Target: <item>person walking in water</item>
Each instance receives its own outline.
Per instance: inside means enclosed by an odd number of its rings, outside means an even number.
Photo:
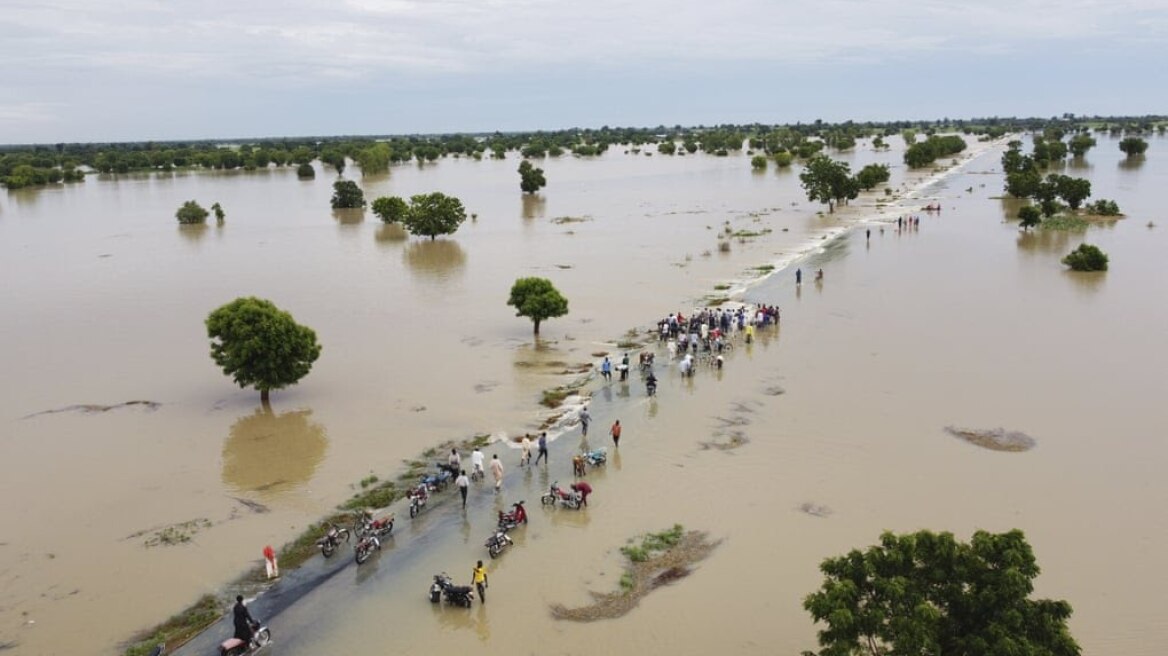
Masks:
[[[473,569],[472,574],[472,580],[477,589],[480,598],[480,602],[485,604],[485,590],[489,585],[486,571],[481,560],[479,560]]]
[[[796,284],[799,285],[801,284],[802,276],[801,268],[798,268],[795,273],[796,280]]]
[[[611,369],[612,365],[608,357],[605,356],[601,364],[601,373],[603,378],[607,381],[611,381]]]
[[[479,447],[475,447],[471,457],[472,463],[472,473],[480,478],[485,475],[484,466],[484,456]]]
[[[586,405],[584,406],[579,413],[579,417],[583,436],[587,436],[588,428],[591,420],[591,416]]]
[[[525,434],[521,441],[521,449],[522,453],[521,458],[521,466],[526,466],[530,464],[531,441],[529,435]]]
[[[614,423],[610,430],[610,434],[612,437],[615,447],[619,449],[619,442],[621,437],[622,429],[619,419],[614,422]]]
[[[455,481],[460,493],[462,501],[462,507],[465,508],[467,500],[469,483],[469,479],[464,469],[460,474]]]
[[[495,482],[495,491],[496,493],[500,492],[502,484],[504,471],[503,464],[499,459],[497,454],[494,454],[490,465]]]
[[[535,464],[539,464],[542,458],[546,466],[549,460],[547,446],[547,436],[546,431],[541,433],[537,443],[538,447],[538,452]]]

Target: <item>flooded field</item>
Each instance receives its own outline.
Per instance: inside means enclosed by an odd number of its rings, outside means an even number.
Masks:
[[[617,417],[626,427],[620,454],[590,479],[596,491],[586,512],[540,509],[537,498],[550,482],[572,478],[566,452],[580,443],[578,431],[560,437],[548,471],[511,473],[501,499],[476,489],[466,518],[448,500],[399,525],[398,536],[372,563],[339,574],[273,624],[276,654],[305,654],[382,645],[394,653],[490,647],[518,653],[648,649],[698,655],[730,647],[749,653],[793,653],[814,647],[814,628],[800,601],[818,586],[820,560],[875,541],[881,530],[1025,530],[1043,568],[1037,592],[1073,603],[1072,630],[1087,652],[1151,653],[1168,635],[1158,611],[1157,560],[1168,545],[1168,487],[1157,470],[1166,457],[1162,372],[1168,364],[1168,281],[1160,256],[1167,244],[1153,185],[1167,174],[1156,138],[1142,166],[1124,166],[1114,142],[1102,137],[1082,170],[1098,197],[1115,198],[1130,218],[1090,228],[1085,238],[1112,255],[1111,272],[1070,275],[1057,261],[1085,237],[1080,233],[1024,235],[1006,222],[996,150],[922,193],[945,207],[909,232],[886,225],[821,240],[878,211],[869,200],[829,218],[803,199],[794,170],[751,173],[747,157],[653,157],[615,152],[596,160],[548,160],[543,198],[521,197],[515,161],[451,160],[360,181],[368,197],[439,191],[459,196],[476,217],[449,239],[423,243],[366,215],[330,213],[331,171],[303,183],[290,171],[90,179],[81,186],[0,195],[1,367],[0,507],[7,522],[0,551],[0,642],[19,654],[113,653],[118,643],[258,563],[263,544],[284,542],[341,501],[371,472],[384,476],[431,444],[482,432],[509,436],[539,425],[538,396],[625,333],[759,275],[758,266],[788,263],[825,271],[825,281],[795,287],[789,270],[748,289],[746,299],[782,305],[783,327],[730,354],[726,370],[684,380],[665,368],[658,400],[646,399],[641,384],[591,384],[595,447]],[[316,330],[324,349],[315,369],[299,386],[273,394],[273,412],[261,411],[257,393],[235,389],[210,361],[203,320],[209,311],[239,295],[265,296]],[[722,542],[688,578],[655,591],[622,619],[581,625],[554,621],[547,608],[588,604],[590,593],[617,590],[624,540],[678,523]],[[467,612],[432,608],[423,597],[432,574],[445,569],[464,583],[499,506],[525,498],[533,520],[491,570],[490,603]],[[571,315],[542,325],[540,342],[504,302],[513,279],[527,274],[549,277],[571,301]],[[1036,441],[1027,452],[996,452],[953,438],[947,426],[1021,431]],[[190,198],[227,209],[227,225],[190,230],[175,225],[173,210]],[[907,182],[897,150],[879,155],[861,145],[850,161],[893,163],[893,188]],[[728,222],[732,231],[770,232],[718,251],[716,237]],[[730,424],[749,439],[737,449],[703,449],[701,443],[724,438]],[[175,523],[188,527],[174,546],[145,546]],[[112,406],[137,399],[160,404],[38,413],[86,404]],[[510,474],[519,456],[504,454]]]

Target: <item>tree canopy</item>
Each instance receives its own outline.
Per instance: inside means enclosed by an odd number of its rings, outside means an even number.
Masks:
[[[880,656],[886,654],[929,654],[1078,656],[1080,648],[1069,632],[1067,621],[1073,612],[1068,602],[1029,598],[1039,569],[1032,550],[1019,529],[1000,534],[977,531],[969,543],[958,542],[952,534],[923,531],[906,535],[883,534],[879,545],[823,561],[820,568],[826,578],[821,588],[804,599],[804,607],[816,621],[827,626],[818,632],[821,656]]]
[[[409,205],[400,197],[394,196],[392,197],[380,197],[374,200],[371,206],[372,211],[385,223],[395,223],[402,222],[409,210]]]
[[[890,178],[890,173],[889,166],[885,164],[869,164],[862,168],[856,177],[861,188],[865,190],[870,190],[880,184],[887,182]]]
[[[534,167],[529,161],[525,160],[519,164],[518,171],[521,177],[520,185],[521,189],[524,193],[534,193],[547,184],[543,169]]]
[[[1089,244],[1083,243],[1062,259],[1062,263],[1075,271],[1107,271],[1109,260],[1107,255],[1097,247]]]
[[[1148,144],[1144,139],[1137,137],[1126,137],[1119,142],[1119,149],[1129,157],[1142,154],[1147,150]]]
[[[208,216],[209,212],[194,200],[190,200],[183,203],[176,212],[176,217],[179,223],[185,225],[200,224],[204,223]]]
[[[825,155],[816,155],[809,159],[799,177],[809,200],[829,204],[829,212],[834,212],[834,203],[856,198],[859,192],[859,184],[850,174],[850,168],[847,163],[836,161]]]
[[[1025,230],[1040,224],[1042,219],[1042,214],[1039,209],[1033,205],[1028,204],[1020,208],[1017,217],[1020,221],[1020,226]]]
[[[333,209],[356,208],[361,208],[365,206],[366,202],[364,198],[363,192],[355,182],[350,180],[338,180],[333,184],[334,192],[330,202]]]
[[[213,311],[205,321],[211,344],[211,357],[241,388],[253,387],[261,392],[261,399],[266,403],[270,390],[292,386],[309,373],[321,350],[314,330],[296,323],[290,314],[279,309],[270,301],[253,297],[241,297]]]
[[[437,192],[411,196],[408,210],[402,220],[403,225],[411,234],[431,237],[432,241],[437,235],[453,234],[466,219],[466,213],[463,205],[458,198]]]
[[[538,335],[541,322],[547,319],[568,315],[568,301],[553,285],[548,279],[536,277],[518,278],[511,289],[507,304],[516,308],[516,316],[524,316],[530,318],[533,323],[534,334]]]

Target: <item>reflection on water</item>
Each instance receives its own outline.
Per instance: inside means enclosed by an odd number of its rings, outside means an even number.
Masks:
[[[1027,199],[1021,199],[1010,196],[1002,196],[999,201],[1002,212],[1002,218],[1006,221],[1017,221],[1020,208],[1030,203]]]
[[[1064,271],[1064,276],[1069,280],[1077,291],[1086,295],[1092,295],[1098,292],[1102,289],[1107,276],[1107,272],[1078,272],[1069,270]]]
[[[268,409],[260,408],[254,414],[241,417],[231,426],[229,435],[224,444],[222,456],[222,480],[228,485],[240,491],[274,495],[308,482],[327,451],[328,439],[324,427],[311,420],[311,410],[299,410],[277,414]]]
[[[1078,241],[1083,233],[1060,230],[1049,230],[1038,229],[1019,232],[1017,243],[1020,251],[1032,254],[1056,254],[1061,255],[1071,251],[1071,240]]]
[[[1134,171],[1140,169],[1146,160],[1146,155],[1141,154],[1120,159],[1118,163],[1118,168],[1122,170]]]
[[[454,273],[463,271],[466,261],[466,256],[465,252],[457,241],[449,240],[433,240],[428,239],[421,241],[416,241],[408,245],[404,252],[404,259],[412,272],[440,279],[447,279]]]
[[[364,220],[364,208],[344,208],[340,209],[332,209],[332,217],[342,226],[348,226],[361,224]]]
[[[196,243],[200,242],[207,233],[209,229],[208,224],[195,224],[183,225],[179,224],[178,229],[179,233],[182,238],[190,242]]]
[[[409,238],[408,232],[398,223],[383,224],[375,231],[375,239],[378,244],[385,245],[402,242]]]
[[[526,219],[541,218],[545,217],[546,204],[546,200],[542,195],[522,194],[522,218]]]

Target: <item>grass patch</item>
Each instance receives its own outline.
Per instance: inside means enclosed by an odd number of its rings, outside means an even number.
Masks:
[[[730,289],[732,285],[726,284],[716,284],[713,289],[716,291],[726,291]]]
[[[375,483],[380,479],[375,475],[371,475],[362,479],[359,484],[362,489],[366,488]]]
[[[562,404],[565,399],[572,394],[573,390],[565,386],[543,391],[541,397],[540,404],[549,408],[555,408]]]
[[[124,652],[124,656],[147,656],[158,644],[167,643],[176,646],[184,643],[219,619],[223,611],[218,600],[213,595],[205,595],[192,606],[177,614],[153,629],[134,638]]]
[[[367,508],[383,508],[391,504],[401,496],[395,483],[391,481],[387,481],[379,485],[362,491],[343,503],[340,508],[344,510],[358,511]]]
[[[775,267],[776,266],[768,264],[757,266],[751,269],[761,274],[765,274],[774,271]]]
[[[756,238],[769,234],[773,231],[769,228],[765,228],[761,231],[743,230],[739,230],[731,233],[731,236],[736,238],[743,239]]]
[[[1043,230],[1052,230],[1075,231],[1085,230],[1088,226],[1088,222],[1077,216],[1066,214],[1059,214],[1052,217],[1043,219],[1039,225]]]

